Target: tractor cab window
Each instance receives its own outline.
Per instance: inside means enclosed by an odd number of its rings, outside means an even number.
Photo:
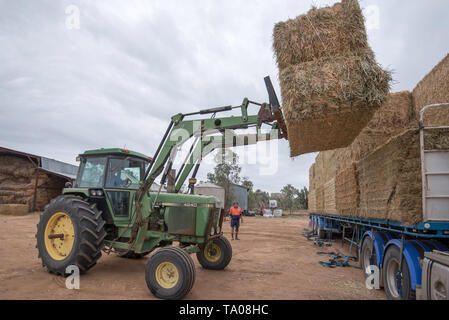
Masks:
[[[139,189],[139,182],[141,181],[144,174],[145,165],[144,161],[138,159],[126,158],[121,159],[117,158],[109,159],[106,182],[106,188],[125,189]]]
[[[80,168],[79,175],[76,182],[77,187],[82,188],[99,188],[103,187],[104,174],[106,163],[106,157],[90,157],[88,158],[83,158],[81,162]]]

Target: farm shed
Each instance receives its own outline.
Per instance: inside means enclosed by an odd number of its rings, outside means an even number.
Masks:
[[[0,147],[0,213],[9,214],[17,214],[43,210],[46,204],[52,199],[59,195],[67,182],[72,182],[75,178],[77,173],[78,167],[73,165],[40,156],[35,155],[2,147]]]

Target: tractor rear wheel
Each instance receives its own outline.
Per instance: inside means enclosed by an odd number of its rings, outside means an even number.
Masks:
[[[67,275],[66,268],[73,265],[77,266],[82,274],[93,267],[101,256],[101,251],[106,233],[104,229],[105,222],[95,205],[91,205],[85,201],[81,197],[70,195],[63,195],[54,199],[46,206],[37,226],[37,232],[36,236],[38,253],[43,265],[49,272],[61,275]]]
[[[230,262],[232,258],[232,247],[229,241],[223,236],[221,236],[205,246],[201,251],[197,253],[197,258],[202,267],[206,269],[213,270],[223,270]]]
[[[193,286],[195,279],[195,270],[193,261],[188,253],[177,247],[169,247],[161,249],[151,256],[146,265],[145,272],[146,283],[150,291],[157,297],[162,299],[173,300],[181,299],[187,295]]]

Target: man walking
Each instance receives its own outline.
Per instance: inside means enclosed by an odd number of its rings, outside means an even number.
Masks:
[[[234,240],[234,230],[235,232],[235,240],[240,240],[238,237],[238,233],[240,225],[240,220],[242,224],[243,222],[243,217],[242,210],[239,206],[239,202],[235,202],[233,206],[230,210],[229,213],[231,217],[231,225],[232,231],[231,236],[232,234],[232,240]]]

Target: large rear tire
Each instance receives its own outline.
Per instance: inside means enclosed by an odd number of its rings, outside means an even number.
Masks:
[[[195,270],[193,261],[190,256],[183,250],[177,247],[162,248],[154,254],[148,261],[145,270],[145,277],[148,288],[158,298],[169,300],[179,300],[186,296],[192,288],[195,280]]]
[[[400,255],[400,249],[396,246],[392,245],[386,250],[385,257],[383,267],[383,277],[384,289],[387,296],[388,300],[416,300],[416,293],[412,289],[409,267],[406,260],[403,256],[402,258],[402,279],[401,283],[402,289],[402,295],[399,294],[398,285],[396,279],[397,272],[399,271]]]
[[[67,275],[66,268],[73,265],[78,267],[81,273],[84,273],[95,265],[101,256],[101,250],[104,244],[104,239],[106,236],[104,229],[105,222],[95,205],[91,205],[85,201],[81,197],[70,195],[63,195],[54,199],[46,206],[38,224],[36,237],[37,241],[38,257],[42,260],[42,264],[49,272],[61,275]]]
[[[213,270],[222,270],[227,267],[230,262],[232,258],[232,247],[229,241],[223,236],[221,236],[210,243],[204,247],[201,251],[197,253],[197,258],[202,267],[206,269]]]

